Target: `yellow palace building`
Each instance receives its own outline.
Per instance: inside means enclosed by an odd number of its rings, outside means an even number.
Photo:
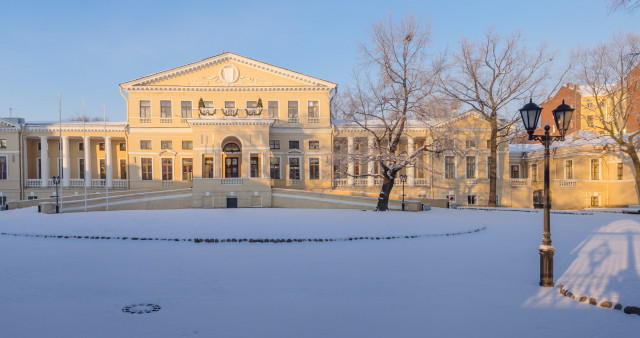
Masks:
[[[338,155],[345,152],[367,152],[370,139],[364,131],[348,124],[331,123],[331,103],[337,84],[231,53],[223,54],[120,84],[120,91],[127,104],[127,122],[94,122],[32,123],[20,118],[0,118],[0,205],[12,201],[47,199],[56,194],[55,176],[61,176],[59,185],[65,198],[109,190],[114,195],[127,192],[189,190],[188,207],[267,207],[284,205],[273,201],[274,197],[295,192],[332,193],[344,195],[375,195],[380,189],[375,166],[360,164]],[[411,126],[401,145],[409,151],[446,133],[460,149],[439,156],[423,155],[415,166],[405,169],[402,174],[407,174],[406,193],[410,198],[426,202],[441,199],[463,205],[486,205],[488,200],[487,155],[488,124],[472,111],[438,123]],[[512,150],[505,143],[498,151],[498,193],[501,206],[534,208],[539,173],[534,172],[538,149],[517,147]],[[625,189],[622,181],[609,184],[608,179],[630,181],[634,173],[624,170],[609,175],[598,175],[598,182],[589,182],[589,190],[599,184],[608,186],[600,190],[597,207],[638,203],[632,194],[627,194],[629,201],[605,197],[601,193],[617,195],[612,189]],[[314,195],[298,195],[283,206],[326,207],[326,198]],[[602,168],[626,166],[621,154],[611,153],[602,158]],[[587,194],[579,189],[580,183],[569,189],[559,181],[563,196],[572,191],[582,199]],[[563,208],[581,208],[593,205],[593,199],[588,199],[590,205],[563,203]],[[401,191],[399,179],[392,197],[400,198]],[[563,156],[577,152],[559,151]]]

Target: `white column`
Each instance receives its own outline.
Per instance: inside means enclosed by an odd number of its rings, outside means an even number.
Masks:
[[[23,138],[23,161],[24,171],[23,169],[24,175],[24,182],[21,183],[26,186],[26,181],[29,177],[28,172],[28,150],[27,146],[28,142],[27,143],[27,138]]]
[[[85,136],[83,142],[84,142],[83,146],[84,150],[84,160],[85,170],[84,174],[85,180],[85,186],[88,188],[92,187],[91,186],[91,151],[90,138],[89,136]]]
[[[105,140],[105,149],[106,159],[105,163],[106,175],[106,184],[108,188],[112,188],[112,146],[111,137],[107,136]]]
[[[62,137],[62,187],[70,187],[70,159],[69,144],[69,140],[67,136]]]
[[[411,164],[406,168],[407,176],[407,185],[410,186],[414,186],[415,180],[415,165]],[[408,155],[411,155],[414,151],[414,142],[413,138],[409,137],[407,137],[407,149]]]
[[[368,165],[368,174],[370,175],[367,180],[367,185],[370,186],[375,186],[374,168],[377,164],[377,161],[370,161]],[[370,160],[373,157],[375,144],[374,143],[374,137],[370,136],[368,138],[368,153],[370,157]]]
[[[264,152],[262,153],[261,154],[261,161],[262,169],[261,178],[265,178],[269,179],[270,178],[270,174],[269,170],[270,166],[270,159],[269,152]]]
[[[40,137],[41,147],[41,173],[42,187],[47,187],[49,176],[49,172],[48,149],[48,141],[46,136],[42,136]]]
[[[347,180],[347,185],[349,186],[353,186],[355,182],[354,175],[354,162],[352,157],[354,154],[354,139],[351,135],[347,138],[348,142],[348,150],[347,148],[348,156],[347,160],[348,162],[348,167],[347,171],[348,175]]]

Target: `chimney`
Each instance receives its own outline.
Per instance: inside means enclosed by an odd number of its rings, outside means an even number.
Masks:
[[[570,88],[574,87],[573,86],[573,83],[569,82],[568,84],[567,82],[567,87]]]

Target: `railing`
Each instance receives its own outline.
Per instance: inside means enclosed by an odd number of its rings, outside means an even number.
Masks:
[[[151,123],[151,118],[149,117],[140,117],[139,121],[140,121],[141,124],[147,124]]]
[[[70,179],[69,182],[69,187],[74,188],[80,188],[84,187],[85,181],[84,179]]]
[[[299,123],[299,119],[296,117],[291,117],[288,119],[288,123],[291,124],[295,124]]]
[[[216,110],[216,109],[212,107],[207,107],[209,108],[199,108],[199,113],[197,113],[201,116],[215,116]]]
[[[383,183],[383,178],[379,177],[376,177],[374,180],[374,185],[377,186],[381,186]]]
[[[428,178],[415,178],[414,181],[414,185],[417,186],[428,186]]]
[[[94,188],[100,188],[105,187],[106,181],[105,179],[91,179],[91,187]]]
[[[172,118],[170,117],[161,117],[160,119],[160,123],[163,124],[171,124],[172,122]]]
[[[187,123],[187,118],[183,118],[185,117],[181,118],[180,123],[185,124]]]
[[[289,186],[298,186],[302,183],[301,182],[300,180],[292,179],[290,180],[289,181]]]
[[[366,187],[367,185],[368,179],[366,178],[355,178],[354,183],[355,186],[358,187]]]
[[[525,187],[529,186],[530,179],[520,179],[512,178],[511,181],[511,187],[517,188],[520,187]]]
[[[466,179],[465,181],[467,185],[476,185],[477,183],[477,179]]]
[[[28,188],[32,188],[41,187],[42,183],[42,180],[40,179],[26,179],[25,184],[26,187]]]
[[[55,183],[54,183],[53,179],[48,179],[47,182],[47,187],[55,187]]]
[[[563,179],[565,180],[560,180],[559,184],[560,188],[576,188],[577,186],[577,181],[574,179]]]
[[[223,114],[226,116],[237,116],[238,112],[239,111],[235,108],[224,108],[223,110]]]
[[[126,189],[127,187],[127,180],[125,179],[113,179],[112,182],[112,187],[115,189]]]
[[[334,187],[343,187],[347,186],[348,182],[347,184],[348,180],[346,179],[334,179]]]
[[[308,119],[308,123],[311,124],[318,124],[319,122],[319,118],[315,117],[309,117]]]
[[[173,187],[173,181],[167,180],[163,180],[162,183],[162,187]]]
[[[221,181],[221,185],[242,185],[243,183],[243,179],[241,178],[222,178]]]

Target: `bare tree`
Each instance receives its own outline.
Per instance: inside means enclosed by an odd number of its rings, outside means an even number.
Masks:
[[[549,74],[553,55],[549,53],[544,44],[532,50],[525,45],[519,33],[506,37],[500,36],[490,28],[479,41],[462,40],[448,65],[446,71],[442,73],[438,87],[445,94],[476,111],[490,124],[489,191],[489,206],[496,206],[497,158],[497,150],[500,143],[507,142],[519,115],[511,104],[521,102],[527,97],[541,95],[538,91],[543,85]]]
[[[430,24],[417,21],[411,13],[396,22],[391,13],[386,20],[374,22],[369,33],[371,39],[370,43],[360,45],[361,65],[354,75],[355,85],[344,93],[342,108],[342,119],[366,131],[367,135],[373,139],[373,149],[362,155],[348,154],[352,157],[357,156],[360,163],[378,163],[381,171],[376,176],[382,177],[383,181],[376,209],[380,211],[388,211],[388,200],[398,172],[414,163],[419,154],[426,150],[434,150],[425,144],[410,152],[400,149],[401,138],[405,138],[407,129],[412,123],[416,124],[417,117],[423,115],[436,81],[439,67],[437,64],[428,64],[431,56],[426,52],[431,36]]]
[[[637,150],[640,145],[640,131],[637,126],[640,118],[640,35],[633,33],[618,33],[609,42],[600,44],[592,48],[583,48],[574,52],[572,56],[576,65],[574,72],[575,77],[581,84],[583,96],[594,97],[591,102],[582,107],[583,115],[595,116],[595,123],[592,124],[593,128],[612,138],[620,147],[622,151],[631,158],[635,175],[637,194],[640,201],[640,161]]]
[[[76,114],[67,119],[73,122],[91,122],[102,121],[104,120],[103,117],[99,117],[95,116],[94,117],[88,116],[83,116],[79,114]]]
[[[609,0],[609,11],[611,12],[619,10],[624,11],[631,13],[639,9],[640,9],[640,0]]]

